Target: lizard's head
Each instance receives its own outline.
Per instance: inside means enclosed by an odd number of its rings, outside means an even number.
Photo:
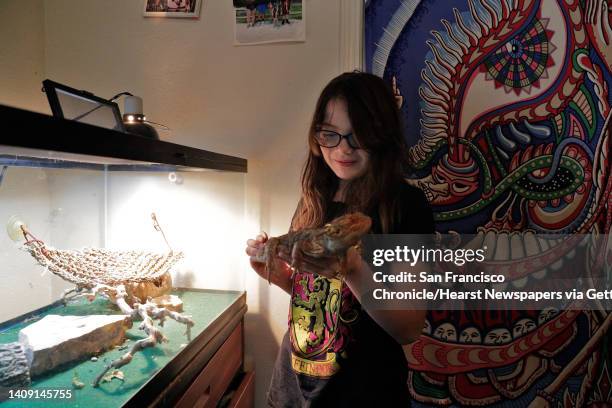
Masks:
[[[338,217],[325,225],[325,234],[327,237],[336,241],[341,241],[346,247],[354,245],[358,242],[360,238],[370,230],[371,226],[371,218],[361,213],[357,212]]]

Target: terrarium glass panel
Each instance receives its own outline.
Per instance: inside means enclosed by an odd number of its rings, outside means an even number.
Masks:
[[[47,152],[4,147],[0,145],[0,225],[7,227],[0,229],[0,296],[5,303],[0,312],[0,322],[5,322],[0,336],[0,368],[4,357],[1,345],[13,342],[23,344],[34,387],[72,387],[83,398],[78,405],[114,406],[126,401],[162,366],[170,361],[189,340],[181,333],[190,327],[194,337],[203,330],[213,315],[220,313],[224,301],[244,290],[242,254],[244,245],[244,173],[239,173]],[[134,325],[126,332],[132,344],[147,338],[169,340],[135,348],[131,358],[108,370],[108,374],[120,371],[113,379],[99,385],[91,395],[82,391],[90,387],[95,370],[119,359],[126,351],[125,343],[100,344],[100,353],[76,353],[73,361],[59,348],[61,365],[50,369],[38,359],[46,345],[31,346],[40,339],[22,340],[31,336],[41,336],[35,329],[19,337],[19,331],[40,322],[46,314],[79,316],[102,316],[112,314],[129,316]],[[98,322],[77,319],[67,332],[88,333],[90,322],[110,331],[103,318]],[[173,288],[217,290],[221,292],[204,296],[201,292],[170,292]],[[57,304],[43,313],[32,316],[30,312],[52,304],[61,299],[65,305]]]

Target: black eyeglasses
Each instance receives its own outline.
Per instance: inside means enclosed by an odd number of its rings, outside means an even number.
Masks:
[[[321,129],[317,129],[315,134],[315,138],[320,147],[332,148],[337,146],[341,143],[342,139],[346,138],[348,144],[351,148],[355,149],[359,149],[360,147],[354,136],[353,132],[343,135],[337,132],[331,130]]]

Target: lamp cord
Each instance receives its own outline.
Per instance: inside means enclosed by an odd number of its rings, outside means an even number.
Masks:
[[[98,104],[98,105],[82,114],[72,119],[73,120],[77,121],[104,106],[103,104]],[[113,102],[118,98],[123,95],[126,95],[133,96],[131,93],[127,92],[122,92],[107,100],[110,102]]]
[[[112,97],[113,98],[107,99],[111,102],[115,101],[117,99],[121,96],[125,95],[130,96],[135,96],[129,92],[125,91],[123,92],[121,92]]]
[[[171,131],[171,129],[167,126],[162,124],[147,120],[143,121],[146,123],[149,123],[157,126],[161,128],[166,131]]]

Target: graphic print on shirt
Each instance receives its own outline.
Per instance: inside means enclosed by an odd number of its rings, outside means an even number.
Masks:
[[[289,317],[290,335],[292,347],[292,366],[294,371],[311,376],[324,378],[332,376],[339,368],[334,347],[338,329],[338,313],[340,309],[342,282],[337,279],[330,279],[314,274],[297,272],[294,278],[292,298]]]

